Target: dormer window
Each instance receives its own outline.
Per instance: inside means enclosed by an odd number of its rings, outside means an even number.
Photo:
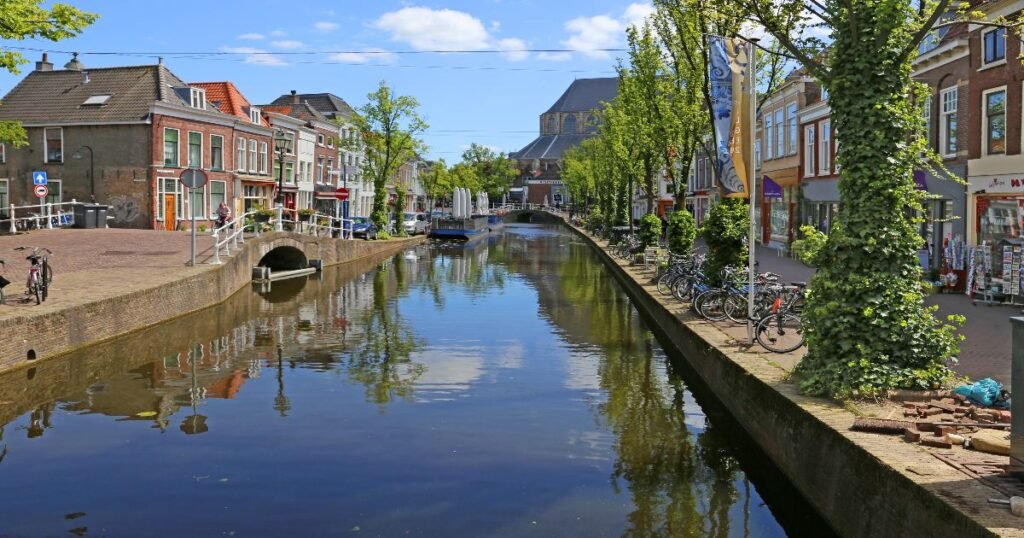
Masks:
[[[191,107],[203,110],[207,109],[206,108],[206,97],[205,90],[200,88],[190,88],[191,102]]]
[[[250,107],[250,118],[252,123],[257,124],[261,124],[260,117],[260,109],[256,107]]]

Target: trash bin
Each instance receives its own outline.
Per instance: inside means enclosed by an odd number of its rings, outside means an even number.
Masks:
[[[98,228],[106,226],[106,222],[107,206],[95,204],[76,204],[74,207],[74,228]]]
[[[96,223],[96,228],[107,228],[107,222],[108,206],[104,205],[95,205]]]

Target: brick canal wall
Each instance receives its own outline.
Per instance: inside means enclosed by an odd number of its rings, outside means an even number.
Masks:
[[[963,502],[960,509],[954,506],[971,488],[983,504],[985,493],[964,476],[960,482],[932,484],[927,488],[904,474],[905,466],[897,468],[879,458],[879,450],[888,450],[892,439],[876,435],[879,445],[872,449],[852,440],[836,424],[851,424],[854,416],[834,402],[801,396],[795,384],[784,381],[779,368],[762,359],[754,362],[728,352],[721,331],[703,322],[687,322],[673,313],[587,234],[570,227],[593,247],[664,343],[673,347],[684,359],[684,366],[697,376],[789,481],[834,529],[842,536],[989,536],[996,535],[964,511],[980,512]],[[926,454],[918,462],[926,463],[932,458]],[[911,449],[910,445],[897,445],[898,449]]]
[[[223,265],[210,265],[200,273],[130,291],[115,297],[76,305],[54,312],[24,315],[0,320],[0,372],[63,354],[161,323],[221,303],[252,281],[252,269],[269,251],[282,246],[296,247],[304,251],[308,259],[321,259],[324,267],[396,252],[424,242],[424,237],[391,240],[386,242],[350,241],[295,235],[277,231],[249,241],[229,258],[222,258]]]

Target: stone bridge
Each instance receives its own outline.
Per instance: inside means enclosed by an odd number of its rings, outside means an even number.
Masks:
[[[552,214],[551,210],[538,208],[536,209],[519,209],[513,210],[507,213],[504,218],[504,223],[524,223],[545,224],[559,222],[561,218]]]

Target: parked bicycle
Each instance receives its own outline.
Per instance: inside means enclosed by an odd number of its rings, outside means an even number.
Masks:
[[[791,286],[785,286],[782,292],[774,300],[769,314],[760,319],[756,326],[755,333],[758,343],[767,350],[777,353],[787,353],[795,350],[804,345],[803,327],[799,311],[803,303],[803,294],[806,284],[802,283],[796,283]]]
[[[31,249],[32,253],[25,258],[30,262],[30,268],[28,278],[26,284],[26,293],[30,299],[34,297],[37,305],[46,300],[49,286],[52,282],[53,278],[53,270],[49,263],[48,256],[53,254],[48,248],[34,247],[23,247],[16,247],[14,250],[19,251]]]

